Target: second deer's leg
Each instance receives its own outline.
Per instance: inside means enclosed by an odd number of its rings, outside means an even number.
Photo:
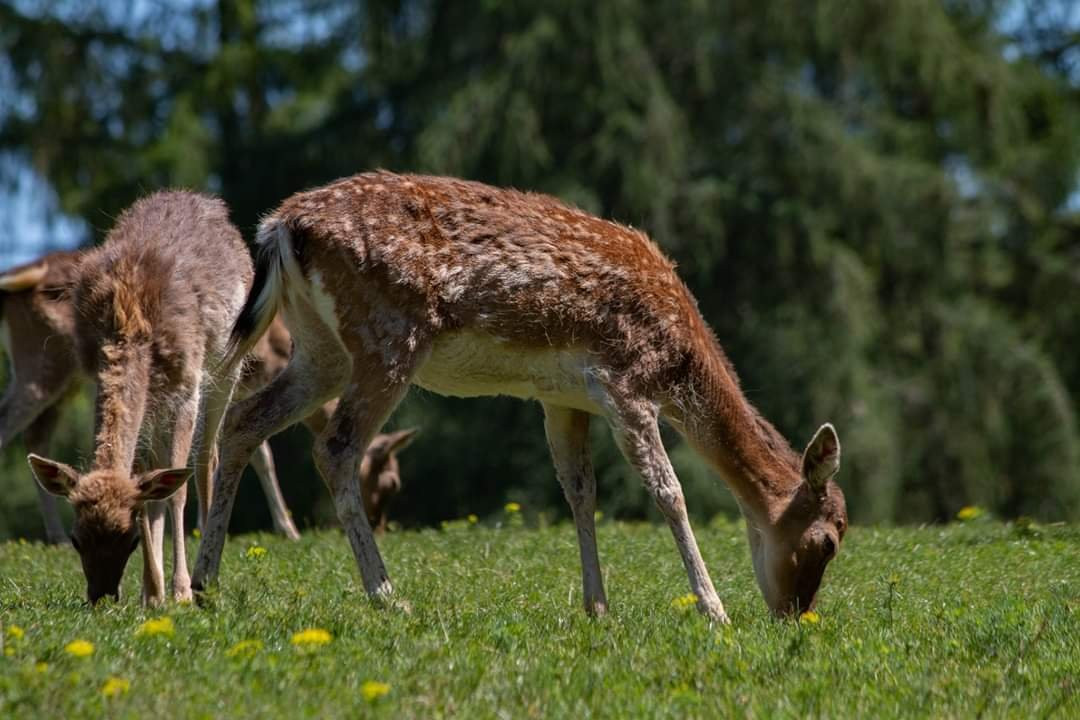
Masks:
[[[664,448],[659,430],[658,409],[651,403],[634,398],[610,388],[604,388],[597,398],[606,411],[617,443],[623,455],[640,475],[646,488],[668,523],[677,545],[688,576],[692,592],[697,596],[697,607],[701,613],[715,620],[727,623],[728,619],[701,555],[689,521],[683,491]]]
[[[184,467],[188,464],[198,419],[200,404],[200,392],[196,384],[193,391],[185,402],[175,412],[175,418],[169,436],[161,439],[164,453],[159,453],[159,463],[166,463],[170,467]],[[187,495],[187,487],[186,483],[166,500],[172,529],[173,545],[173,568],[172,579],[174,600],[181,602],[190,602],[192,598],[191,583],[186,555],[186,539],[184,517]]]
[[[588,445],[589,415],[582,411],[544,404],[546,435],[557,476],[573,514],[578,537],[582,568],[584,604],[587,613],[598,615],[604,614],[608,608],[597,551],[595,522],[596,500],[596,483]]]
[[[143,564],[142,605],[149,607],[161,606],[165,600],[165,586],[163,560],[163,542],[165,519],[165,502],[152,501],[144,503],[140,518],[142,538]]]
[[[297,540],[300,536],[292,520],[280,489],[272,453],[269,441],[263,441],[251,456],[250,463],[259,479],[271,513],[274,527],[276,532],[291,540]]]

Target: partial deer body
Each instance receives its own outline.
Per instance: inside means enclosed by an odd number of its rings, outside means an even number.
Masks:
[[[160,192],[139,200],[120,216],[103,245],[82,256],[71,296],[76,318],[74,338],[80,366],[97,381],[94,460],[86,473],[32,454],[29,459],[38,482],[50,492],[67,497],[76,510],[72,539],[81,556],[91,603],[106,595],[117,597],[124,568],[141,535],[144,552],[143,602],[154,606],[164,601],[163,532],[166,499],[173,530],[173,596],[180,601],[191,597],[185,550],[183,517],[189,456],[193,456],[196,485],[204,505],[209,502],[209,475],[220,420],[230,400],[238,370],[221,368],[228,328],[238,314],[252,277],[251,258],[222,201],[188,192]]]
[[[757,580],[769,607],[779,615],[811,607],[827,563],[838,548],[846,523],[843,495],[832,479],[839,466],[839,444],[832,426],[824,425],[801,458],[743,396],[733,370],[670,262],[643,233],[593,217],[548,197],[444,178],[377,173],[357,175],[289,198],[259,225],[255,283],[233,333],[232,363],[246,351],[280,309],[295,342],[291,363],[266,389],[232,407],[225,418],[215,496],[194,572],[196,590],[216,577],[239,472],[265,437],[300,419],[331,396],[341,401],[313,449],[316,463],[331,492],[369,595],[389,595],[391,584],[360,503],[355,470],[370,440],[412,383],[455,396],[505,394],[541,400],[555,470],[573,512],[580,545],[585,609],[596,614],[607,609],[594,528],[595,483],[586,440],[590,416],[600,416],[610,425],[621,452],[640,475],[672,531],[700,610],[714,619],[727,620],[689,524],[682,491],[660,439],[658,420],[666,417],[727,480],[746,516]]]
[[[0,340],[9,359],[9,382],[0,403],[0,451],[21,433],[28,450],[39,456],[49,456],[51,438],[64,401],[81,383],[91,381],[80,369],[75,349],[75,321],[72,297],[81,252],[58,252],[0,274]],[[287,365],[291,349],[291,337],[279,319],[275,319],[266,335],[257,343],[237,385],[237,396],[246,397],[270,381]],[[387,504],[400,487],[396,458],[390,453],[375,453],[369,464],[375,470],[361,478],[372,523],[385,528]],[[268,501],[275,531],[293,540],[299,537],[279,487],[269,442],[262,444],[251,459]],[[38,484],[37,489],[48,542],[58,544],[69,542],[53,496]],[[304,421],[314,434],[325,425],[337,402],[329,402]],[[400,443],[387,445],[393,450],[402,449],[409,438],[400,438]],[[372,444],[376,451],[385,441]]]

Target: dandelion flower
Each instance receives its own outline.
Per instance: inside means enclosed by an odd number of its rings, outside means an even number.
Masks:
[[[25,634],[24,630],[20,626],[14,625],[10,625],[7,629],[7,633],[8,637],[14,640],[18,641],[23,639]]]
[[[813,611],[805,611],[799,615],[799,622],[812,625],[820,623],[820,618],[819,614]]]
[[[9,657],[10,657],[14,656],[15,652],[14,648],[10,647],[5,647],[3,651],[4,656]]]
[[[474,524],[478,523],[478,516],[474,514],[470,514],[467,516],[467,520],[469,524]]]
[[[323,629],[317,628],[311,628],[295,633],[292,637],[291,641],[293,645],[301,648],[322,646],[330,643],[332,639],[330,633]]]
[[[520,512],[521,508],[520,504],[516,502],[508,502],[504,508],[506,512],[512,514]]]
[[[685,610],[696,605],[699,599],[694,593],[690,593],[673,599],[671,605],[678,610]]]
[[[102,687],[101,692],[105,697],[110,698],[116,697],[127,693],[130,689],[130,682],[126,679],[114,676],[108,678]]]
[[[164,616],[159,618],[147,620],[136,631],[136,636],[154,636],[159,635],[172,636],[174,633],[174,624],[170,617]]]
[[[361,687],[361,692],[365,700],[369,702],[373,702],[378,699],[386,695],[390,692],[390,685],[382,682],[369,680],[363,683]]]
[[[248,658],[252,657],[260,651],[264,646],[261,640],[253,639],[255,640],[243,640],[237,643],[226,652],[226,656],[232,658]]]
[[[257,545],[252,545],[246,550],[245,556],[250,559],[257,559],[261,558],[267,554],[267,548]]]
[[[43,674],[47,672],[49,668],[49,663],[42,661],[40,661],[35,664],[35,671],[40,674]]]
[[[94,653],[94,645],[88,641],[80,639],[76,639],[65,646],[64,650],[73,657],[82,658],[88,657]]]
[[[197,528],[195,528],[192,533],[193,537],[196,539],[200,539],[202,536],[201,530]]]
[[[966,522],[976,519],[983,514],[983,510],[976,506],[965,506],[959,510],[956,516],[958,520]]]

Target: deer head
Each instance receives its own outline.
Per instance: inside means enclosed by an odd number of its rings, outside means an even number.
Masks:
[[[839,469],[840,447],[836,432],[831,424],[825,424],[817,431],[801,457],[801,477],[793,495],[775,523],[763,528],[748,521],[748,533],[756,579],[768,605],[776,616],[786,616],[812,609],[827,565],[835,557],[847,528],[847,514],[843,493],[833,480]]]
[[[401,483],[396,453],[406,448],[415,438],[419,428],[412,428],[388,434],[379,434],[370,444],[361,463],[361,483],[363,499],[369,522],[374,529],[385,529],[387,508],[391,499],[400,491]]]
[[[92,605],[106,595],[118,600],[120,582],[129,557],[139,544],[140,536],[138,517],[145,502],[164,500],[178,490],[192,473],[188,468],[159,469],[135,475],[112,471],[96,471],[84,475],[67,465],[30,454],[28,460],[36,480],[48,492],[67,499],[74,506],[75,518],[71,536],[72,544],[79,553],[87,583],[87,598]]]

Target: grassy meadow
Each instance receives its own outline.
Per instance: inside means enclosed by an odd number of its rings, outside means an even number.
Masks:
[[[854,528],[827,575],[816,616],[799,623],[771,621],[754,583],[741,524],[723,522],[700,528],[697,536],[734,625],[712,626],[688,606],[686,578],[666,527],[601,522],[598,536],[612,612],[598,621],[582,614],[576,541],[572,526],[525,527],[514,514],[505,523],[452,523],[441,530],[390,533],[380,541],[399,594],[412,610],[380,608],[366,600],[344,538],[336,531],[312,532],[295,544],[265,534],[234,537],[226,547],[221,584],[208,609],[176,605],[148,613],[138,607],[139,553],[127,570],[124,601],[92,612],[82,606],[82,580],[74,551],[16,542],[0,545],[0,620],[4,642],[0,665],[0,717],[423,717],[894,717],[1078,717],[1080,711],[1080,527],[1002,524],[986,520],[917,529]]]

